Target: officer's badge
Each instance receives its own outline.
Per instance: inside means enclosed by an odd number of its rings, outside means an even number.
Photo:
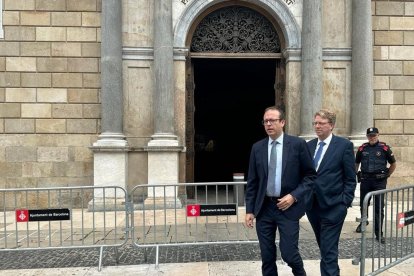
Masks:
[[[381,152],[379,151],[377,151],[376,154],[376,156],[381,156]]]

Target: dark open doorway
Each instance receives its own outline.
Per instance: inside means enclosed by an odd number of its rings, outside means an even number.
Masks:
[[[275,104],[275,80],[276,70],[279,60],[273,59],[217,59],[193,59],[194,69],[194,104],[195,108],[194,117],[194,182],[209,182],[232,181],[234,173],[243,173],[247,176],[249,154],[252,144],[266,135],[261,124],[264,108]]]

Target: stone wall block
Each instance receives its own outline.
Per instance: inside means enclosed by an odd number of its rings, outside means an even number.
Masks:
[[[82,22],[82,14],[79,12],[53,12],[51,17],[51,21],[53,26],[81,26]]]
[[[4,36],[5,40],[12,41],[35,41],[36,39],[36,31],[35,27],[31,27],[11,26],[4,26]]]
[[[53,169],[52,175],[60,177],[78,177],[89,176],[93,176],[93,170],[89,167],[91,166],[86,166],[84,162],[69,162],[61,163],[63,162],[59,163],[53,163]]]
[[[390,115],[389,114],[389,105],[374,105],[373,112],[374,118],[379,119],[389,119]]]
[[[38,178],[47,177],[51,176],[52,172],[52,164],[54,163],[50,163],[42,162],[43,163],[35,162],[24,162],[22,166],[22,176],[25,177],[36,177]]]
[[[73,27],[68,27],[67,30],[67,40],[70,41],[86,41],[88,42],[97,41],[97,33],[96,28],[91,28]]]
[[[19,56],[19,42],[14,42],[0,41],[0,56]]]
[[[66,28],[64,27],[36,27],[36,40],[39,41],[66,41]]]
[[[52,82],[51,81],[52,77],[50,73],[21,73],[21,85],[24,87],[51,87]]]
[[[373,49],[373,59],[376,60],[387,60],[389,56],[389,51],[388,46],[374,46]]]
[[[20,87],[21,85],[21,74],[17,72],[0,72],[0,87]]]
[[[414,91],[412,90],[408,90],[410,91],[405,91],[405,104],[414,104]]]
[[[386,16],[375,16],[373,17],[372,18],[372,24],[373,30],[389,30],[390,26],[390,22],[389,24],[390,18]]]
[[[0,103],[0,117],[3,118],[7,118],[20,117],[21,113],[20,112],[20,104],[16,103]]]
[[[26,133],[34,133],[35,129],[35,121],[32,119],[6,119],[4,120],[5,124],[5,130],[4,128],[5,133],[19,133],[17,134]]]
[[[68,147],[38,147],[37,152],[37,161],[40,162],[65,162],[69,161],[69,157],[68,152],[69,152]]]
[[[379,91],[375,91],[375,104],[389,104],[387,105],[396,104],[403,104],[404,102],[404,91],[380,90]]]
[[[404,4],[403,2],[399,2],[377,1],[376,4],[376,15],[404,15]]]
[[[412,31],[404,31],[404,45],[410,46],[408,45],[414,45],[414,32]]]
[[[37,89],[37,101],[40,102],[49,102],[54,103],[63,102],[67,102],[67,89],[63,88],[41,88]]]
[[[84,88],[100,88],[101,84],[101,81],[100,74],[84,73],[83,76],[83,84]]]
[[[70,160],[81,162],[92,162],[93,160],[93,154],[91,150],[89,148],[85,147],[71,147],[69,152]]]
[[[67,132],[70,133],[97,133],[97,120],[95,119],[68,119],[67,122]]]
[[[5,71],[6,69],[6,58],[4,57],[0,57],[0,71]]]
[[[405,120],[404,123],[404,133],[407,134],[414,134],[414,120]]]
[[[402,61],[375,61],[374,64],[374,71],[375,75],[401,75],[403,71],[403,65]]]
[[[99,68],[98,63],[99,65],[99,61],[98,58],[69,58],[68,61],[68,71],[71,72],[98,72]]]
[[[403,31],[375,31],[374,34],[374,44],[377,45],[402,45],[404,40]]]
[[[98,90],[96,89],[68,89],[68,102],[71,103],[97,103],[98,101]]]
[[[414,17],[390,17],[390,30],[414,30]]]
[[[68,65],[67,58],[49,58],[43,57],[41,58],[37,58],[37,67],[39,72],[66,72],[68,69]]]
[[[414,91],[414,76],[391,76],[390,79],[390,89],[403,89],[401,90],[413,89]]]
[[[53,118],[82,118],[82,105],[80,104],[53,104],[52,113]]]
[[[93,118],[100,119],[101,117],[101,105],[99,104],[84,104],[83,107],[83,117],[86,118]]]
[[[406,119],[406,120],[414,118],[414,105],[392,105],[390,108],[390,119]],[[396,133],[398,133],[398,131],[393,132]]]
[[[23,56],[50,56],[51,52],[51,43],[49,42],[21,42],[20,45],[21,52],[20,55]]]
[[[403,131],[403,120],[375,120],[375,126],[381,131],[381,135],[398,133],[402,133]]]
[[[406,2],[405,5],[405,15],[410,16],[414,16],[414,2]]]
[[[36,58],[28,57],[7,57],[6,60],[6,70],[9,71],[27,71],[32,72],[37,70],[36,63]]]
[[[4,10],[34,10],[35,8],[35,0],[4,0]]]
[[[51,20],[50,19],[50,13],[48,12],[41,12],[27,11],[23,11],[21,12],[20,13],[20,24],[22,25],[41,26],[46,26],[50,25]]]
[[[52,54],[52,56],[56,56],[71,57],[81,56],[81,43],[77,43],[57,42],[53,42],[51,46]]]
[[[65,133],[66,129],[66,120],[64,119],[36,119],[36,133]]]
[[[13,146],[9,147],[6,147],[6,158],[7,162],[23,162],[36,161],[37,159],[37,149],[36,147],[22,146]]]
[[[70,11],[97,11],[97,5],[96,0],[67,0],[67,10]]]
[[[403,74],[406,75],[414,75],[414,61],[404,61],[403,64]]]
[[[4,122],[5,120],[4,119],[0,119],[0,133],[4,133]],[[0,162],[2,159],[1,152],[1,148],[0,151]]]
[[[82,12],[82,26],[87,27],[100,27],[101,25],[101,15],[100,13],[92,12]]]
[[[66,0],[36,0],[36,10],[53,11],[65,11],[66,9]]]
[[[20,25],[20,13],[17,11],[3,11],[3,25]]]
[[[82,74],[80,73],[52,73],[53,78],[53,87],[70,88],[82,87]]]
[[[414,46],[390,46],[389,49],[389,59],[392,60],[414,60]]]
[[[373,89],[376,90],[385,90],[389,89],[389,77],[387,76],[374,76],[373,79]]]
[[[21,109],[22,117],[27,118],[50,118],[51,116],[51,104],[42,104],[36,103],[38,104],[23,104],[21,105]]]
[[[18,162],[8,163],[10,162],[0,162],[0,175],[3,177],[21,177],[22,175],[22,163]]]
[[[101,47],[100,43],[96,42],[97,43],[82,43],[82,56],[85,57],[100,57],[101,55]]]
[[[5,98],[6,102],[36,102],[36,88],[6,88],[5,91]]]

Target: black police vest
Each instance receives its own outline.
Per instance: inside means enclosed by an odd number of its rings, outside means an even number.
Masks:
[[[387,166],[387,162],[386,153],[383,148],[381,144],[376,144],[375,146],[371,146],[369,145],[365,146],[362,152],[361,167],[361,171],[364,173],[380,173],[385,170],[386,170]]]

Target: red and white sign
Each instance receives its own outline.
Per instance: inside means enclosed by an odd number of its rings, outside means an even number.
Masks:
[[[19,222],[28,222],[29,220],[29,210],[25,209],[19,209],[21,210],[16,210],[16,221]]]
[[[200,205],[198,204],[195,204],[191,205],[187,205],[187,215],[188,217],[195,216],[200,216]]]

